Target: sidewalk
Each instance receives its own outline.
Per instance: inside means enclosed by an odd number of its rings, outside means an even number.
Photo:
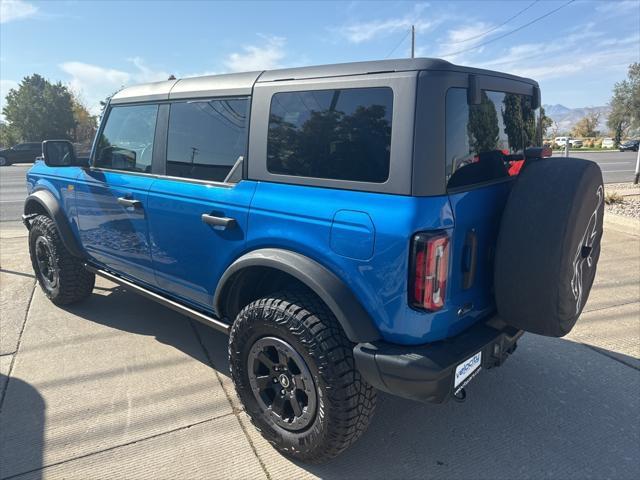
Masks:
[[[640,351],[640,237],[607,223],[596,285],[578,327],[566,339],[554,339],[525,334],[516,353],[503,367],[481,373],[468,389],[468,400],[465,404],[424,405],[381,394],[376,415],[368,432],[355,446],[333,462],[319,466],[296,464],[276,453],[250,424],[236,397],[228,373],[225,336],[101,279],[89,301],[65,310],[52,305],[34,285],[24,234],[3,232],[0,245],[0,373],[0,478],[97,478],[156,479],[173,478],[267,479],[334,478],[531,478],[640,477]]]

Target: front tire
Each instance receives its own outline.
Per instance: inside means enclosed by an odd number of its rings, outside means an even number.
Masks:
[[[375,410],[376,396],[375,389],[364,381],[355,367],[352,344],[331,312],[313,293],[305,290],[280,292],[253,302],[245,307],[236,318],[231,330],[229,349],[231,373],[237,392],[252,422],[264,437],[278,450],[284,454],[306,462],[318,463],[335,457],[358,439],[366,429]]]
[[[8,166],[12,164],[4,157],[0,157],[0,166]]]
[[[46,215],[39,215],[32,220],[29,235],[29,248],[32,265],[39,284],[46,296],[54,303],[58,305],[67,305],[81,301],[90,295],[95,283],[95,275],[84,268],[80,260],[69,252],[64,245],[53,220]]]

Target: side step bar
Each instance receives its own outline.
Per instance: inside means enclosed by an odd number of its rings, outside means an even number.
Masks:
[[[84,264],[85,268],[89,271],[124,287],[177,312],[187,316],[228,335],[230,332],[230,325],[214,317],[204,314],[163,296],[106,271],[94,267],[88,264]]]

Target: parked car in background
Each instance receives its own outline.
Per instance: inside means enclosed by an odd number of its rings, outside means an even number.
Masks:
[[[615,144],[614,140],[612,138],[608,137],[607,137],[603,139],[601,146],[603,148],[614,148]]]
[[[561,147],[563,147],[565,146],[568,139],[568,137],[556,137],[554,141],[555,144]]]
[[[620,144],[619,149],[621,152],[628,151],[633,151],[637,152],[640,144],[640,140],[635,139],[637,140],[631,140],[624,142]]]
[[[16,163],[29,163],[34,162],[36,157],[42,154],[42,146],[40,142],[27,142],[18,144],[8,149],[0,150],[0,166],[7,166]]]
[[[570,147],[575,148],[581,148],[583,145],[583,141],[578,139],[569,139]]]

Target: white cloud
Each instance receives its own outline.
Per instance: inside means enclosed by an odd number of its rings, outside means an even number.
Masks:
[[[626,1],[608,2],[603,2],[599,4],[595,9],[599,12],[612,13],[616,15],[625,15],[628,11],[633,10],[638,11],[639,6],[638,0],[624,0]]]
[[[29,17],[35,15],[39,11],[37,7],[22,0],[0,0],[0,23],[7,23],[12,21]]]
[[[229,54],[223,64],[232,72],[272,69],[277,68],[281,66],[280,62],[285,56],[284,46],[286,41],[283,37],[272,37],[266,36],[262,38],[266,41],[261,46],[251,45],[244,46],[241,53],[236,52]]]
[[[428,19],[420,18],[422,11],[429,6],[426,4],[415,5],[413,12],[400,17],[362,22],[358,22],[344,25],[338,29],[338,33],[344,37],[350,42],[355,43],[360,43],[402,31],[407,31],[413,24],[418,33],[423,33],[434,28],[445,20],[445,16],[432,16]]]
[[[133,72],[132,77],[134,82],[139,83],[143,83],[166,80],[171,74],[163,70],[154,70],[147,65],[141,57],[134,57],[128,59],[136,68],[137,70]]]
[[[632,37],[617,39],[607,38],[597,41],[604,36],[604,32],[589,30],[571,33],[565,36],[559,36],[556,42],[530,43],[515,45],[495,55],[490,59],[476,62],[476,66],[483,68],[496,69],[539,80],[567,77],[583,71],[599,72],[629,64],[638,60],[639,54],[637,47],[640,37],[636,35]]]
[[[464,43],[475,39],[477,44],[482,41],[481,35],[493,28],[493,25],[483,22],[477,22],[475,23],[466,25],[452,29],[448,31],[446,39],[443,43],[449,43],[453,44]],[[495,29],[490,33],[495,33],[499,29]]]
[[[135,67],[132,71],[126,71],[75,61],[64,62],[58,66],[71,77],[67,83],[72,89],[86,100],[89,110],[93,113],[98,113],[100,109],[99,102],[123,87],[130,84],[142,83],[165,80],[169,77],[169,73],[162,70],[155,70],[151,68],[139,57],[134,57],[127,60]]]

